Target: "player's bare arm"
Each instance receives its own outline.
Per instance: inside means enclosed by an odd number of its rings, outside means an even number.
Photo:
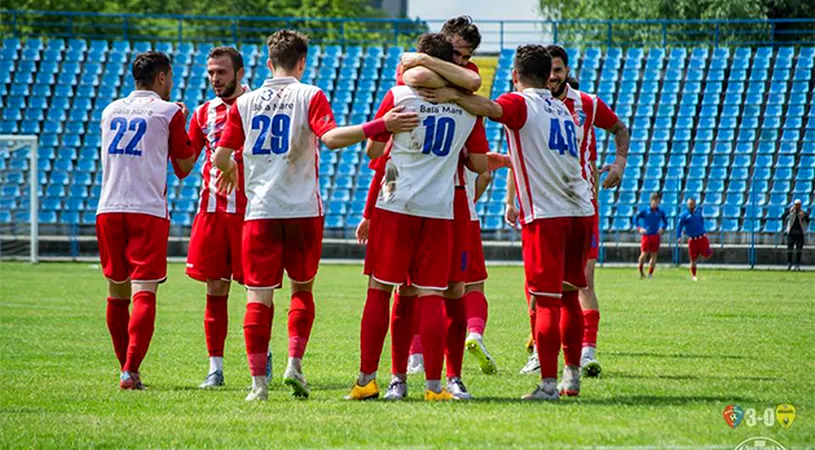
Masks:
[[[487,154],[476,154],[470,153],[467,158],[467,166],[473,171],[479,174],[487,173],[489,168]]]
[[[370,139],[367,143],[366,150],[367,155],[372,159],[374,159],[382,156],[384,153],[386,145],[386,142],[382,142],[375,140]]]
[[[479,74],[469,69],[450,62],[445,61],[426,54],[409,52],[403,54],[401,60],[401,65],[404,72],[403,77],[411,70],[415,68],[422,67],[426,68],[437,74],[449,83],[471,92],[477,91],[481,86],[482,80]],[[419,84],[414,86],[431,87]]]
[[[493,179],[493,175],[492,170],[479,174],[475,181],[475,191],[474,200],[477,201],[483,194],[492,181]]]
[[[415,67],[402,73],[403,80],[406,85],[416,88],[422,87],[432,89],[439,88],[447,86],[448,82],[441,76],[435,72],[425,67]]]
[[[186,177],[192,170],[197,160],[199,149],[193,149],[192,156],[183,159],[171,158],[176,175],[180,178]],[[171,146],[180,146],[185,145],[191,148],[192,145],[189,139],[186,130],[182,128],[184,132],[183,133],[174,129],[171,129]],[[176,102],[179,107],[184,119],[185,124],[189,114],[189,110],[184,103]],[[184,125],[178,125],[181,127]]]
[[[619,185],[626,166],[630,143],[630,133],[626,126],[621,121],[617,121],[613,126],[606,131],[615,135],[616,155],[613,163],[602,168],[600,172],[604,172],[609,173],[603,183],[603,188],[608,189],[613,188]]]
[[[419,117],[417,113],[404,111],[404,106],[398,106],[391,110],[381,118],[367,123],[366,124],[335,128],[325,133],[321,138],[323,143],[332,150],[349,146],[384,132],[393,133],[407,132],[419,126]]]
[[[231,156],[235,149],[228,148],[219,146],[216,150],[212,157],[213,163],[221,172],[216,179],[216,187],[219,192],[229,194],[237,187],[237,163]]]
[[[454,102],[466,110],[471,114],[482,117],[488,117],[493,119],[497,119],[503,116],[503,108],[497,103],[487,98],[458,89],[449,87],[444,87],[435,89],[417,89],[418,93],[426,100],[435,103]]]
[[[505,198],[505,204],[506,208],[505,215],[505,222],[517,229],[518,225],[519,212],[516,206],[516,188],[514,182],[509,182],[507,188],[507,192]],[[509,176],[510,180],[515,179],[511,169]]]

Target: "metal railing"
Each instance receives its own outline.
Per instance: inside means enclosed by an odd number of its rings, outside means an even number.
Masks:
[[[344,45],[410,45],[421,32],[441,29],[444,20],[418,20],[387,18],[320,18],[233,16],[208,16],[0,10],[0,35],[21,37],[32,36],[96,39],[157,40],[192,42],[202,41],[235,43],[246,42],[257,43],[265,36],[280,28],[295,28],[309,33],[316,43]],[[551,42],[575,46],[625,47],[630,46],[664,47],[701,45],[710,46],[744,46],[815,45],[815,19],[801,19],[677,20],[476,20],[483,36],[482,51],[497,51],[530,42]]]

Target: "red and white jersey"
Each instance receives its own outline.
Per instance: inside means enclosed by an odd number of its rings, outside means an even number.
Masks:
[[[199,203],[199,212],[213,213],[218,212],[244,214],[246,206],[246,197],[243,187],[243,162],[239,151],[234,157],[238,165],[239,176],[238,180],[239,186],[228,195],[217,191],[216,182],[217,177],[220,172],[212,162],[212,154],[217,148],[225,126],[228,112],[234,102],[235,98],[228,103],[223,99],[217,97],[208,101],[196,109],[191,120],[189,132],[189,137],[193,147],[197,151],[206,148],[205,159],[202,169],[202,184]]]
[[[408,215],[431,218],[453,219],[454,183],[460,155],[465,145],[469,154],[485,153],[489,150],[483,123],[458,105],[450,103],[434,104],[425,101],[409,86],[396,86],[387,93],[376,115],[380,117],[396,106],[405,106],[406,111],[416,111],[422,124],[410,132],[393,134],[390,157],[386,164],[382,187],[376,202],[377,208]],[[390,136],[384,135],[374,138],[385,143]]]
[[[476,201],[475,197],[476,191],[476,181],[478,177],[477,173],[470,170],[465,167],[462,167],[463,182],[466,189],[468,200],[470,207],[470,215],[471,221],[478,222],[479,218],[476,207]]]
[[[529,88],[522,91],[504,94],[496,100],[503,108],[503,115],[497,121],[504,124],[507,135],[509,154],[512,161],[521,214],[521,224],[527,224],[537,219],[561,217],[581,217],[594,215],[591,186],[583,177],[577,140],[577,127],[565,105],[552,97],[549,90]]]
[[[337,126],[325,93],[315,86],[301,83],[293,77],[282,77],[265,81],[262,87],[239,97],[228,113],[226,126],[218,146],[234,149],[243,148],[244,182],[247,201],[245,220],[284,218],[320,217],[324,214],[318,179],[319,155],[319,137]]]
[[[195,154],[189,142],[185,126],[186,120],[179,106],[163,100],[154,91],[134,90],[128,97],[114,101],[104,109],[101,121],[101,147],[103,180],[97,214],[108,213],[139,213],[165,218],[169,217],[166,198],[167,184],[167,159],[187,159]],[[188,174],[175,171],[182,178]]]
[[[594,186],[593,167],[597,159],[596,138],[594,131],[595,126],[604,129],[609,129],[619,121],[618,117],[598,96],[574,89],[566,85],[566,96],[563,101],[569,110],[578,126],[577,135],[578,145],[580,149],[581,164],[584,178],[588,180]]]

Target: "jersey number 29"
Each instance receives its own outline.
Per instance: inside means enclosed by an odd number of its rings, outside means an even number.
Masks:
[[[257,115],[252,118],[252,130],[259,130],[258,136],[252,148],[252,155],[284,154],[289,151],[289,146],[290,126],[291,120],[289,116],[282,114],[278,114],[272,117],[264,115]],[[270,133],[269,146],[265,147],[267,138]]]

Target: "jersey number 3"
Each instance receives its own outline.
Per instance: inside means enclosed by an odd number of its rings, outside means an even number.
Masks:
[[[252,148],[252,155],[263,155],[274,154],[278,155],[287,153],[289,149],[290,124],[291,120],[289,116],[282,114],[278,114],[272,117],[264,115],[257,115],[252,118],[252,130],[259,130],[258,136]],[[265,147],[266,143],[270,133],[269,146]]]
[[[145,119],[138,117],[131,119],[129,123],[124,117],[114,117],[110,123],[110,130],[116,132],[109,146],[108,151],[109,154],[121,154],[137,156],[142,156],[142,151],[136,149],[145,134],[147,130],[147,124]],[[127,130],[135,132],[131,140],[123,149],[118,147]]]

